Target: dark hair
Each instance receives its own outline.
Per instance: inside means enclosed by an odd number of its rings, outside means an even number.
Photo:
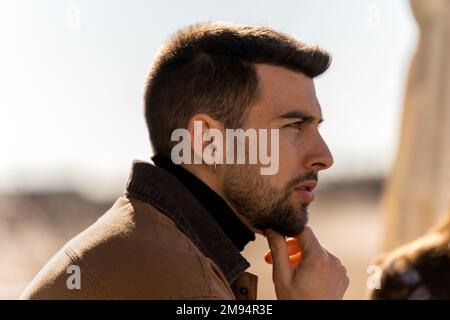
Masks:
[[[176,142],[170,141],[172,132],[178,128],[186,128],[191,117],[198,113],[205,113],[222,122],[226,128],[238,128],[242,125],[249,107],[257,101],[259,94],[258,78],[253,63],[262,63],[279,66],[302,73],[311,78],[318,76],[327,70],[331,61],[330,55],[318,47],[303,43],[289,36],[264,26],[235,25],[210,21],[210,23],[195,24],[177,32],[161,48],[149,72],[145,88],[145,116],[154,152],[170,156],[171,148]]]

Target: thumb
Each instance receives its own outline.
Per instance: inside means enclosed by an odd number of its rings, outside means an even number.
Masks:
[[[272,254],[273,264],[273,281],[278,282],[282,281],[283,283],[287,282],[291,275],[291,270],[286,241],[284,237],[276,232],[270,229],[266,230],[266,235],[270,249]]]

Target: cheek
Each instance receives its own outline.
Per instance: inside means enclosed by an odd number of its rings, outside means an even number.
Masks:
[[[284,190],[288,182],[295,174],[295,166],[296,160],[294,159],[295,155],[295,151],[292,146],[284,142],[280,141],[279,156],[279,163],[278,172],[273,175],[263,177],[268,184],[273,188],[280,191]]]
[[[280,137],[279,150],[280,158],[279,156],[280,162],[280,171],[282,169],[288,171],[294,171],[293,174],[298,174],[296,169],[301,165],[301,161],[303,157],[303,152],[302,143],[300,135],[296,134],[287,135],[287,133],[284,137]]]

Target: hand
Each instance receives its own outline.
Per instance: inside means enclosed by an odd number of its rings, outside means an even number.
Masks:
[[[291,268],[285,238],[272,230],[267,230],[266,234],[270,248],[272,252],[273,264],[273,280],[277,297],[280,300],[295,300],[318,299],[330,300],[333,299],[341,299],[349,285],[349,279],[346,274],[346,269],[341,263],[339,259],[330,253],[324,248],[320,244],[312,231],[309,227],[306,227],[299,238],[299,244],[302,254],[302,263],[295,268]]]

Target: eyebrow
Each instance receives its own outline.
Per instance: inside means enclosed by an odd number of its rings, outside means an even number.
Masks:
[[[290,111],[281,115],[276,117],[276,118],[287,119],[291,119],[295,118],[300,119],[306,123],[312,123],[316,122],[319,124],[321,123],[325,120],[322,118],[319,119],[309,114],[296,110],[292,111]]]

